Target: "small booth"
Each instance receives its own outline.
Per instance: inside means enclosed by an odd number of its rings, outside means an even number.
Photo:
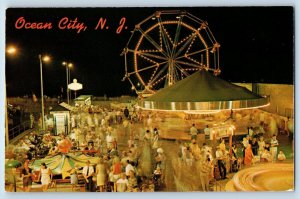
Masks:
[[[91,105],[92,103],[92,95],[81,95],[74,100],[75,102],[75,104],[82,105]]]
[[[213,150],[213,154],[215,154],[217,144],[217,140],[222,139],[228,138],[229,140],[229,152],[231,156],[232,154],[232,138],[234,135],[235,126],[232,124],[226,124],[222,123],[224,124],[215,125],[212,127],[210,127],[210,139]]]
[[[71,127],[70,116],[71,108],[67,108],[63,106],[65,104],[60,104],[52,108],[53,109],[49,113],[53,115],[53,131],[54,135],[56,135],[63,134],[68,135]]]

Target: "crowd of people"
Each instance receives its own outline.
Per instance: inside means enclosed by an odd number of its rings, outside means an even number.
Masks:
[[[287,159],[282,149],[278,152],[279,143],[275,134],[270,138],[266,137],[263,128],[259,128],[248,127],[248,131],[242,141],[237,143],[231,144],[232,146],[225,142],[225,139],[221,138],[218,142],[214,144],[210,131],[209,125],[206,125],[202,132],[204,135],[203,146],[199,148],[199,141],[197,144],[197,137],[200,133],[195,124],[192,125],[189,131],[192,140],[183,142],[179,140],[179,153],[178,151],[180,168],[191,169],[189,170],[197,169],[201,185],[203,191],[211,191],[209,184],[215,180],[222,180],[227,179],[227,173],[236,172],[243,167],[254,165],[259,162],[281,162]]]
[[[14,153],[18,156],[17,159],[23,163],[27,162],[27,167],[37,159],[41,159],[45,157],[53,157],[59,154],[64,153],[84,154],[88,157],[99,157],[99,162],[95,165],[91,165],[89,161],[85,165],[80,168],[77,163],[69,172],[72,190],[77,189],[81,174],[85,180],[85,191],[116,191],[120,192],[129,191],[154,191],[156,182],[163,179],[165,167],[165,157],[163,149],[159,147],[159,130],[152,127],[152,123],[147,120],[152,116],[147,116],[135,111],[130,111],[126,108],[123,110],[111,110],[95,106],[82,106],[71,114],[71,130],[69,134],[59,133],[55,135],[49,132],[41,135],[33,132],[21,139],[13,149]],[[42,184],[42,190],[47,191],[53,176],[50,168],[44,163],[42,163],[38,179]],[[29,187],[33,182],[24,182],[24,190],[30,191]],[[24,170],[23,180],[32,172]],[[121,140],[121,146],[118,145]]]
[[[153,121],[156,117],[148,113],[137,111],[133,107],[130,111],[127,107],[123,109],[109,109],[98,106],[78,106],[71,114],[71,129],[68,135],[63,132],[38,134],[34,131],[19,140],[13,150],[17,159],[23,163],[22,175],[24,191],[29,191],[33,181],[30,176],[32,172],[31,164],[37,159],[41,159],[45,157],[53,157],[62,153],[82,154],[88,157],[98,157],[97,165],[86,161],[84,166],[76,164],[69,170],[70,182],[73,191],[77,190],[79,183],[83,181],[86,191],[93,192],[113,191],[120,192],[153,191],[158,189],[164,182],[166,170],[166,156],[160,143],[159,130]],[[210,129],[208,125],[203,129],[205,141],[200,148],[197,138],[199,131],[194,123],[189,130],[191,140],[186,142],[179,141],[179,149],[178,154],[180,162],[186,168],[196,168],[199,182],[203,191],[210,191],[209,183],[214,179],[220,180],[227,179],[228,172],[237,172],[242,165],[249,166],[258,161],[271,162],[286,160],[283,150],[278,152],[278,141],[275,134],[270,140],[264,136],[263,128],[254,129],[249,126],[247,136],[243,138],[242,142],[229,147],[223,138],[216,146],[212,145]],[[46,164],[42,162],[37,181],[41,182],[43,191],[47,191],[54,175]],[[238,150],[243,150],[240,156]]]

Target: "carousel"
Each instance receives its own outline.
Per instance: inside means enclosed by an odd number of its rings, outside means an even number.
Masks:
[[[161,132],[160,137],[168,139],[190,141],[190,135],[185,131],[195,124],[200,130],[209,125],[210,131],[208,141],[213,152],[216,150],[217,140],[226,138],[229,143],[229,155],[232,156],[232,145],[236,136],[248,134],[247,127],[251,126],[258,127],[266,123],[266,118],[276,122],[274,118],[261,110],[270,104],[270,96],[262,96],[247,89],[217,77],[221,72],[219,64],[219,51],[220,45],[215,38],[206,21],[200,19],[185,11],[175,10],[177,11],[157,11],[136,25],[129,40],[122,53],[125,63],[125,75],[123,80],[128,80],[132,88],[137,94],[139,99],[136,105],[150,117],[161,118],[165,122],[160,125]],[[196,185],[197,168],[195,167],[189,178],[187,173],[174,173],[174,179],[178,189],[182,191],[196,191],[200,188],[186,185]],[[186,165],[182,165],[176,158],[172,163],[173,168],[182,168],[177,170],[187,170]],[[201,144],[205,142],[204,135],[198,135],[197,142]],[[275,126],[270,124],[268,128]],[[259,131],[264,128],[254,130]]]

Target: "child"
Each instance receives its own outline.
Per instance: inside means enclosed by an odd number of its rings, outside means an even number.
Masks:
[[[286,160],[286,157],[282,150],[280,150],[280,151],[277,158],[279,160],[277,161],[282,161]]]

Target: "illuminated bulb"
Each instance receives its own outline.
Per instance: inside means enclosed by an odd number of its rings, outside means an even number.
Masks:
[[[45,56],[41,59],[45,62],[46,62],[50,61],[50,57],[46,55],[47,56]]]
[[[8,54],[15,54],[17,50],[16,49],[16,48],[12,46],[8,48],[7,51]]]

